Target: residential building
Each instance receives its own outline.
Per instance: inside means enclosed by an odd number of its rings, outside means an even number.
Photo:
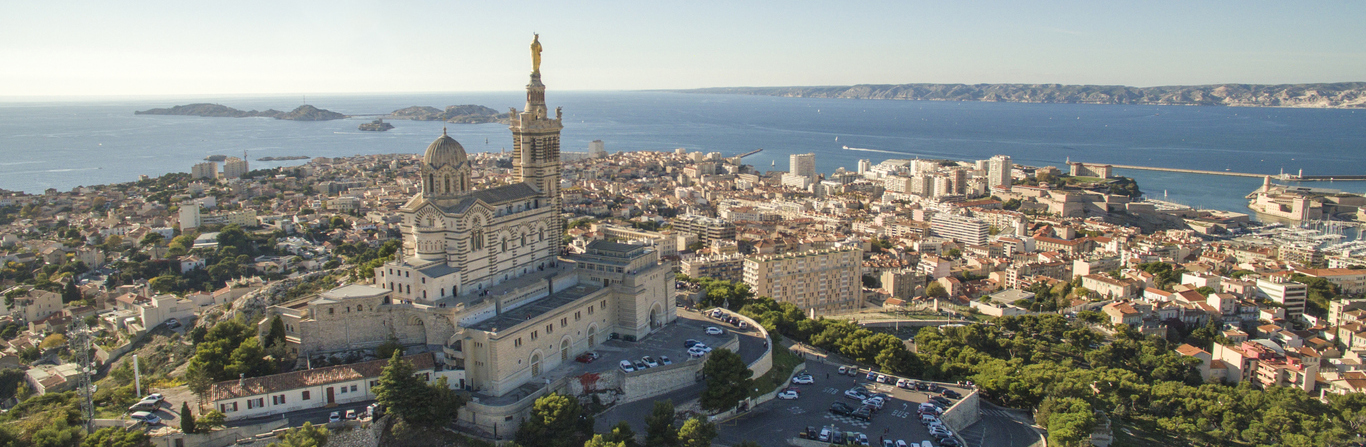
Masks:
[[[793,303],[803,310],[813,310],[817,314],[833,314],[859,310],[863,305],[861,277],[862,248],[845,247],[754,257],[744,260],[744,280],[757,296],[769,296],[778,301]]]
[[[931,218],[931,230],[934,235],[970,245],[985,245],[989,236],[990,225],[979,219],[958,215],[940,213]]]
[[[1294,319],[1305,312],[1307,297],[1307,286],[1301,283],[1290,281],[1288,275],[1274,275],[1269,278],[1265,278],[1257,280],[1257,287],[1262,298],[1268,299],[1280,305],[1285,311],[1285,318]]]

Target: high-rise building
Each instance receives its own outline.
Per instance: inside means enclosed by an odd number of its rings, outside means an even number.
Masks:
[[[1285,318],[1292,321],[1305,312],[1307,297],[1307,284],[1291,281],[1286,275],[1274,275],[1269,278],[1258,279],[1256,284],[1260,295],[1282,306],[1285,311]]]
[[[862,175],[866,173],[871,170],[872,165],[869,159],[860,159],[858,162],[858,166],[857,170],[858,174]]]
[[[193,179],[217,179],[217,163],[209,161],[211,162],[204,162],[193,165],[191,174]]]
[[[249,172],[248,163],[245,159],[234,157],[229,157],[224,161],[223,174],[224,179],[236,179]]]
[[[179,223],[182,231],[196,228],[202,225],[201,214],[199,204],[194,202],[187,202],[182,204],[179,210]]]
[[[989,159],[987,165],[988,191],[992,190],[997,187],[1009,187],[1012,182],[1012,175],[1013,165],[1010,157],[1005,155],[996,155]]]
[[[768,296],[778,301],[793,303],[804,311],[814,310],[816,314],[834,314],[857,311],[863,306],[862,280],[861,276],[862,249],[857,247],[846,247],[754,257],[745,260],[743,276],[745,282],[759,296]]]
[[[944,213],[938,213],[931,218],[931,232],[936,236],[952,239],[958,242],[973,245],[986,245],[989,233],[990,225],[982,220],[968,217]]]
[[[601,140],[595,140],[589,143],[588,157],[593,158],[601,158],[606,157],[606,153],[604,147],[604,142]]]
[[[816,177],[815,162],[815,157],[814,153],[809,153],[805,154],[794,154],[790,156],[790,174],[804,176],[814,182]]]

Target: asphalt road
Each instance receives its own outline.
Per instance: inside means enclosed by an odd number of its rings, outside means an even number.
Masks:
[[[920,424],[916,412],[918,406],[934,394],[897,388],[893,385],[879,384],[866,380],[862,374],[856,377],[838,375],[839,364],[826,364],[813,359],[807,362],[807,371],[815,377],[816,384],[794,386],[801,391],[798,400],[775,400],[759,406],[747,414],[722,424],[718,428],[719,435],[716,442],[725,445],[733,445],[745,441],[753,441],[764,447],[786,446],[788,439],[798,437],[798,433],[810,425],[819,431],[823,427],[832,427],[836,430],[866,434],[874,445],[879,445],[881,439],[904,440],[909,443],[933,439],[924,426]],[[874,391],[889,394],[892,399],[869,422],[831,414],[828,410],[833,402],[856,403],[842,394],[855,385],[861,385]]]

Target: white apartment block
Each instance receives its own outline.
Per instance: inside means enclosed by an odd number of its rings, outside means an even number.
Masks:
[[[202,162],[204,163],[199,163],[192,166],[191,174],[193,179],[217,179],[217,164],[213,162]]]
[[[814,153],[809,153],[805,154],[794,154],[790,156],[790,174],[803,176],[813,181],[816,177],[815,162],[815,157]]]
[[[248,162],[244,159],[233,157],[228,157],[225,161],[223,169],[223,175],[224,179],[236,179],[249,172]]]
[[[937,236],[952,239],[958,242],[973,245],[985,245],[988,239],[990,225],[982,220],[964,216],[941,213],[931,217],[931,231]]]

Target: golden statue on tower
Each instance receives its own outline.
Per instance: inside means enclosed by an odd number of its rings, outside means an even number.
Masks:
[[[541,55],[542,47],[539,41],[539,34],[534,34],[534,37],[530,47],[533,61],[533,73],[539,73],[539,68],[541,60]]]

